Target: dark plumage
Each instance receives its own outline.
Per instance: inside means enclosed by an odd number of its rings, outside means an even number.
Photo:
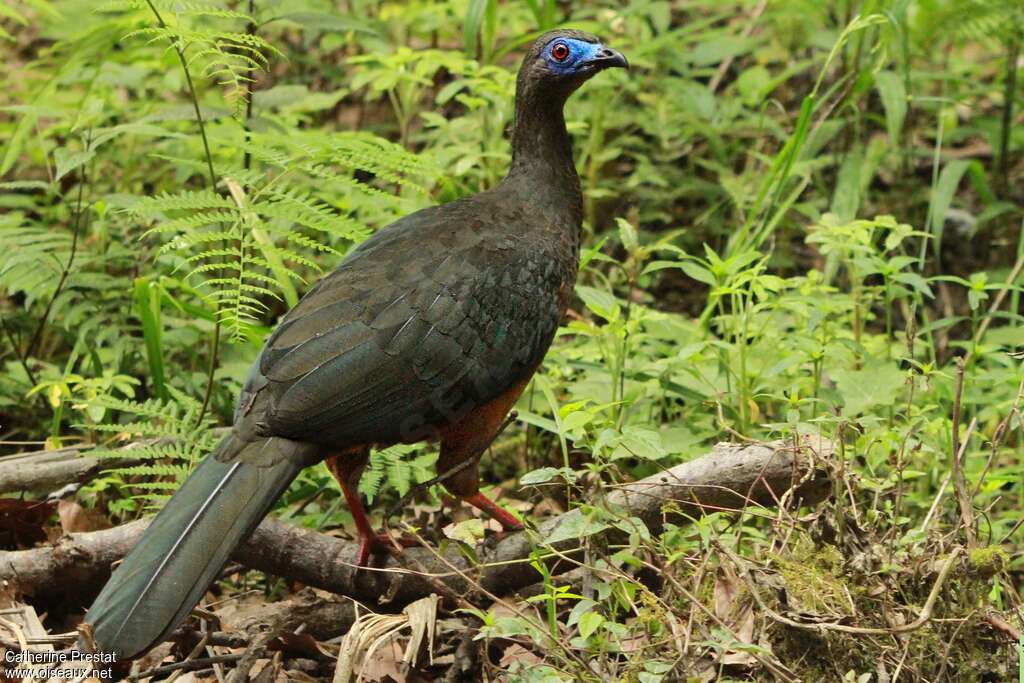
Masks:
[[[300,470],[324,458],[340,481],[363,540],[359,560],[363,564],[376,541],[354,489],[371,447],[436,439],[441,442],[440,473],[468,460],[474,461],[444,484],[512,529],[520,526],[516,519],[479,494],[476,462],[546,353],[569,300],[577,272],[582,199],[562,111],[565,99],[591,75],[608,66],[627,66],[624,58],[588,34],[562,29],[542,35],[529,50],[518,73],[511,171],[498,186],[480,195],[415,212],[385,228],[350,253],[288,313],[266,343],[240,395],[233,430],[185,482],[116,571],[86,616],[100,650],[131,658],[159,642],[189,613],[236,546],[244,540]]]

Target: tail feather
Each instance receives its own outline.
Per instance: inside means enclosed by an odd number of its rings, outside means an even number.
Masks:
[[[310,462],[313,446],[278,438],[243,443],[232,433],[203,461],[151,523],[141,539],[115,571],[84,619],[92,626],[96,647],[121,659],[136,656],[161,641],[188,615],[234,550],[250,534],[302,468]]]

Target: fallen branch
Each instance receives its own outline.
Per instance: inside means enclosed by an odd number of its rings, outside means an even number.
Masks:
[[[708,454],[637,482],[614,487],[595,505],[614,510],[619,516],[640,518],[654,534],[660,531],[665,521],[681,523],[714,511],[773,506],[788,491],[790,500],[809,506],[824,500],[832,488],[823,463],[831,459],[834,450],[830,441],[803,442],[796,453],[791,442],[744,445],[719,444]],[[268,518],[232,557],[246,566],[366,602],[406,604],[432,592],[431,584],[422,574],[399,567],[392,560],[382,569],[356,571],[357,544]],[[0,552],[0,580],[23,593],[54,599],[62,592],[85,602],[108,578],[111,565],[128,552],[150,521],[141,520],[112,529],[70,534],[53,545],[21,551]],[[578,509],[539,523],[535,530],[513,533],[492,547],[477,547],[478,563],[471,563],[453,542],[444,549],[442,560],[433,549],[413,547],[403,551],[411,566],[419,566],[457,593],[470,593],[475,585],[501,596],[539,581],[540,576],[529,563],[533,549],[562,531],[582,528],[583,510]],[[596,541],[619,543],[626,535],[616,528],[600,528],[590,535]],[[553,558],[578,550],[580,539],[574,536],[551,545]],[[572,568],[567,562],[555,570]]]
[[[26,452],[0,458],[0,494],[26,491],[48,493],[68,484],[88,482],[105,470],[117,468],[137,462],[131,451],[142,446],[173,442],[169,438],[163,437],[134,442],[117,449],[114,454],[101,456],[82,455],[82,451],[95,448],[95,444],[81,444],[58,449]],[[214,433],[228,432],[227,428],[217,428]]]
[[[0,459],[0,494],[27,491],[48,493],[67,484],[75,482],[86,482],[99,474],[101,470],[120,466],[130,460],[126,457],[122,459],[109,457],[80,456],[81,451],[85,446],[45,451],[39,451],[9,456]]]

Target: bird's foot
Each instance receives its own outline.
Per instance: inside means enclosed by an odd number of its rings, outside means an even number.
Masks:
[[[471,496],[464,497],[463,500],[471,505],[484,512],[502,526],[505,534],[512,532],[520,531],[524,529],[523,523],[516,517],[492,501],[482,493],[478,492]]]
[[[357,559],[357,566],[362,567],[368,566],[370,555],[390,555],[393,549],[397,551],[401,549],[414,546],[420,544],[416,539],[405,535],[396,537],[384,532],[379,532],[375,534],[360,537],[360,544]]]

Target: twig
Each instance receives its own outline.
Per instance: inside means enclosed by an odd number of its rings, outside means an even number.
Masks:
[[[717,416],[720,428],[735,438],[745,443],[757,443],[757,440],[746,436],[742,434],[729,425],[724,416],[724,408],[720,399],[716,397],[715,401],[717,409]]]
[[[251,169],[252,156],[251,149],[247,146],[251,144],[249,136],[251,132],[251,121],[253,109],[253,97],[252,86],[254,82],[254,67],[250,60],[245,79],[246,107],[245,116],[243,128],[246,134],[246,148],[243,154],[243,168],[247,171]],[[255,16],[255,4],[254,0],[249,0],[248,3],[247,13],[251,20],[246,27],[246,35],[251,36],[255,36],[258,28],[253,17]]]
[[[940,502],[943,497],[952,477],[952,473],[947,473],[946,477],[944,478],[929,510],[921,526],[921,531],[922,533],[926,531],[939,506]]]
[[[1024,526],[1024,518],[1020,518],[1014,525],[1004,536],[996,545],[1000,546],[1002,545],[1013,536],[1014,533],[1022,526]]]
[[[585,670],[588,665],[570,648],[566,648],[563,643],[553,637],[547,630],[516,607],[489,590],[477,580],[471,577],[464,571],[455,565],[440,553],[430,547],[426,546],[436,560],[461,577],[464,581],[489,599],[495,604],[499,604],[508,609],[517,616],[532,625],[538,632],[551,640],[553,646],[561,650],[566,657],[573,660]],[[456,596],[457,603],[470,608],[476,607],[466,599]],[[445,587],[444,592],[448,594],[452,593],[451,588]],[[416,568],[423,571],[421,566]]]
[[[962,358],[957,358],[957,364],[956,389],[954,401],[952,420],[951,456],[952,460],[951,467],[954,487],[957,497],[961,520],[964,526],[968,548],[975,548],[977,540],[974,525],[974,519],[971,498],[968,492],[962,461],[969,438],[965,439],[961,446],[959,432],[962,413],[962,397],[964,386],[966,367],[966,361]],[[972,419],[969,431],[973,430],[976,419]]]
[[[976,484],[972,493],[972,498],[977,496],[993,463],[995,458],[1008,430],[1011,419],[1018,414],[1022,398],[1024,398],[1024,379],[1022,379],[1018,387],[1018,391],[1010,410],[997,426],[991,441],[990,453],[982,472]]]
[[[1008,31],[1007,54],[1005,60],[1005,73],[1003,99],[1003,108],[1001,120],[1000,133],[999,157],[997,169],[997,180],[1001,198],[1008,197],[1008,180],[1009,152],[1017,78],[1018,63],[1021,47],[1020,29]]]
[[[12,621],[0,617],[0,626],[4,627],[14,635],[18,642],[19,647],[22,652],[28,649],[28,644],[22,630],[18,624]]]
[[[1020,642],[1023,633],[1017,628],[997,615],[993,614],[989,614],[985,616],[984,620],[996,630],[1001,632],[1014,642]]]
[[[279,634],[282,630],[283,624],[278,622],[253,639],[243,654],[238,656],[238,664],[227,677],[227,683],[243,683],[249,680],[249,671],[256,662],[266,651],[268,646]]]
[[[215,664],[234,662],[242,659],[244,655],[240,653],[235,653],[182,661],[156,667],[152,669],[142,672],[131,678],[130,680],[138,680],[160,676],[178,671],[184,672],[197,671],[211,667]]]
[[[949,472],[943,481],[930,509],[921,527],[922,533],[926,530],[937,510],[940,502],[948,486],[953,478],[953,472]],[[958,460],[962,459],[964,450],[969,442],[978,421],[974,417],[969,425],[962,444],[956,457]]]
[[[950,653],[953,646],[956,643],[961,631],[976,611],[972,611],[969,615],[958,623],[956,627],[953,631],[945,640],[944,652],[940,656],[941,666],[935,678],[936,681],[942,681],[946,680],[946,674],[950,661]],[[898,680],[894,675],[893,680]]]

